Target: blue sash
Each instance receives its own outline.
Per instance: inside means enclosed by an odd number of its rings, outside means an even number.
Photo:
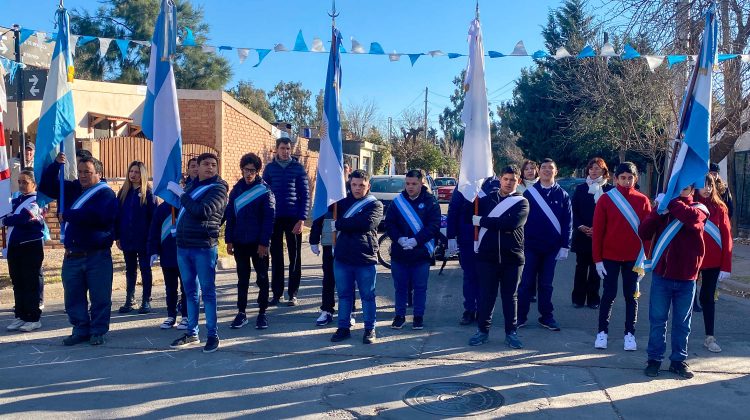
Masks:
[[[638,229],[640,222],[640,220],[632,207],[625,197],[615,188],[606,193],[630,225],[639,241],[641,243],[641,247],[633,269],[636,272],[643,275],[645,271],[645,253],[643,245],[638,234]]]
[[[209,189],[215,185],[218,185],[216,184],[208,184],[210,185],[205,185],[195,189],[194,191],[190,193],[190,197],[194,200],[196,200],[204,193]],[[181,208],[176,222],[178,225],[180,220],[183,216],[185,211],[185,207]]]
[[[708,220],[705,223],[705,232],[714,239],[714,240],[718,245],[721,250],[723,248],[720,231],[717,225],[712,222]]]
[[[362,211],[365,206],[377,200],[373,195],[368,195],[363,198],[359,200],[346,211],[343,217],[345,218],[349,218],[357,214]]]
[[[679,231],[683,227],[683,223],[676,219],[667,225],[666,229],[662,233],[654,246],[651,260],[647,260],[645,264],[645,271],[652,271],[657,265],[664,252]],[[709,213],[708,209],[702,204],[696,203],[691,206],[704,210],[708,215]]]
[[[239,214],[240,210],[267,192],[268,190],[264,184],[259,184],[246,191],[234,200],[235,215]]]
[[[82,207],[92,196],[104,188],[109,187],[105,182],[101,181],[92,187],[77,199],[76,199],[70,209],[78,209]],[[65,231],[67,228],[68,224],[66,221],[61,233],[61,242],[64,242]]]
[[[406,200],[402,194],[400,194],[394,199],[393,203],[399,211],[415,235],[423,229],[423,224],[416,212]],[[430,255],[434,255],[434,238],[424,244],[427,248]]]
[[[164,242],[170,235],[174,236],[174,229],[175,225],[172,224],[172,215],[168,214],[161,226],[161,242]]]

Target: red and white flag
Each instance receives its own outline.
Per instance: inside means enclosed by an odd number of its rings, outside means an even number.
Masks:
[[[12,199],[11,192],[10,167],[7,154],[7,150],[4,132],[3,117],[3,113],[7,113],[7,98],[5,90],[5,81],[4,83],[5,72],[4,67],[0,63],[0,215],[6,215],[12,211],[11,200]]]

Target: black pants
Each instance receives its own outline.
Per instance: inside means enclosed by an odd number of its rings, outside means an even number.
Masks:
[[[269,260],[268,256],[260,257],[257,252],[258,244],[234,244],[234,256],[236,263],[236,268],[238,279],[238,296],[237,303],[238,311],[244,313],[246,312],[248,296],[249,283],[251,272],[251,261],[256,273],[256,284],[259,288],[258,301],[260,315],[265,313],[269,302],[269,287],[268,270]]]
[[[284,236],[286,239],[287,248],[289,259],[289,275],[288,294],[289,298],[296,297],[300,285],[301,277],[301,254],[302,234],[294,235],[292,231],[295,225],[299,220],[294,218],[282,217],[275,220],[271,242],[272,276],[273,298],[282,298],[284,291],[284,270],[285,266],[284,261],[283,242]]]
[[[603,331],[608,334],[609,321],[614,301],[617,295],[618,281],[621,271],[623,280],[622,287],[626,308],[625,334],[629,333],[634,334],[637,320],[638,302],[634,295],[636,291],[638,274],[632,270],[635,263],[634,261],[624,262],[619,262],[608,260],[603,260],[604,266],[607,273],[604,277],[602,298],[599,313],[599,323],[598,332]]]
[[[715,296],[720,268],[713,268],[701,270],[702,283],[701,288],[699,293],[701,306],[702,306],[705,331],[707,336],[714,336],[715,312]]]
[[[162,267],[162,271],[164,276],[168,317],[176,318],[177,312],[178,290],[178,286],[179,284],[180,296],[180,313],[183,318],[187,318],[187,312],[186,297],[184,291],[184,287],[181,281],[180,271],[178,267]]]
[[[596,271],[596,267],[592,257],[591,248],[582,250],[576,250],[576,264],[574,280],[574,285],[572,293],[572,303],[575,305],[596,305],[600,304],[599,290],[600,284],[600,279]]]
[[[140,268],[143,289],[142,302],[147,302],[151,300],[152,282],[152,274],[150,264],[150,258],[145,250],[141,251],[123,251],[126,269],[126,290],[127,296],[133,296],[135,292],[136,281],[137,277],[137,269]]]
[[[477,259],[476,263],[480,292],[477,320],[479,330],[488,333],[492,322],[492,317],[498,292],[499,285],[504,319],[505,333],[509,334],[517,329],[517,292],[523,266],[484,261]]]
[[[36,322],[40,320],[41,312],[39,307],[40,301],[39,281],[44,254],[42,239],[14,246],[8,247],[8,266],[13,288],[15,303],[15,317],[27,322]]]

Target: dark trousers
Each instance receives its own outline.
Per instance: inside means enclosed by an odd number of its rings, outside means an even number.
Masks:
[[[103,335],[109,330],[111,311],[111,303],[113,272],[113,267],[110,249],[96,251],[89,251],[85,256],[65,257],[63,261],[62,272],[62,279],[64,290],[65,309],[73,329],[73,334],[81,336],[98,335]],[[90,297],[91,305],[89,309],[88,297]]]
[[[302,234],[295,235],[291,232],[298,220],[294,218],[282,217],[275,220],[271,241],[272,277],[272,282],[273,298],[279,298],[283,297],[284,289],[284,270],[285,266],[284,262],[283,241],[285,236],[289,260],[289,275],[288,294],[289,298],[296,297],[300,285],[301,277],[301,254]]]
[[[459,245],[460,252],[459,257],[460,265],[463,271],[463,305],[465,311],[474,313],[478,311],[480,291],[480,287],[476,267],[476,254],[473,248],[473,243],[468,244],[463,244]]]
[[[714,336],[715,312],[715,296],[720,268],[713,268],[701,270],[702,283],[700,291],[700,301],[703,311],[703,316],[706,336]]]
[[[27,322],[38,322],[41,316],[40,301],[39,281],[44,254],[43,249],[43,241],[40,240],[8,247],[8,266],[13,288],[15,303],[15,317]]]
[[[39,301],[41,305],[44,301],[44,275],[43,270],[40,269],[38,280],[39,286]]]
[[[573,305],[596,305],[600,304],[600,298],[599,294],[600,280],[592,256],[591,248],[576,251],[576,264],[574,280],[574,285],[571,297]]]
[[[187,317],[187,309],[185,293],[183,284],[182,284],[180,272],[178,267],[162,267],[162,271],[164,276],[168,317],[176,318],[177,313],[178,287],[179,284],[180,300],[180,313],[183,318]]]
[[[146,302],[150,301],[152,288],[152,274],[150,264],[150,259],[145,250],[140,251],[123,251],[125,261],[126,275],[126,290],[127,296],[134,296],[137,277],[137,270],[140,269],[143,289],[142,302]]]
[[[505,333],[509,334],[517,330],[517,291],[523,266],[476,260],[476,266],[480,288],[480,299],[477,317],[478,329],[483,332],[488,333],[492,323],[492,319],[499,286],[504,320]]]
[[[237,303],[238,311],[244,313],[246,312],[248,296],[249,282],[251,274],[251,261],[256,273],[256,284],[259,288],[258,301],[260,315],[265,313],[269,302],[269,287],[268,270],[269,260],[268,256],[262,257],[258,256],[258,244],[234,244],[234,258],[236,262],[236,268],[238,279],[238,296]]]
[[[603,331],[608,334],[609,332],[608,327],[614,301],[617,295],[618,279],[621,272],[623,281],[622,286],[626,309],[625,334],[630,333],[635,335],[635,325],[637,321],[638,302],[634,295],[637,288],[637,280],[638,274],[632,270],[635,263],[634,261],[623,262],[619,262],[608,260],[603,260],[604,266],[607,273],[604,279],[603,291],[599,313],[599,322],[598,331]]]
[[[554,308],[552,302],[553,284],[554,274],[556,263],[555,259],[558,251],[543,252],[527,249],[525,251],[525,264],[522,271],[521,283],[518,292],[518,320],[525,322],[527,319],[530,307],[530,301],[534,291],[533,286],[538,280],[538,298],[537,305],[541,320],[546,322],[553,320],[553,312]]]

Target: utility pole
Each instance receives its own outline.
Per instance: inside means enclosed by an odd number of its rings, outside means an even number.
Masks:
[[[428,113],[428,87],[426,87],[425,90],[425,94],[424,115],[424,134],[426,140],[427,138],[427,129],[428,125],[427,121]]]
[[[391,142],[393,137],[392,132],[392,117],[388,117],[388,143],[390,143]]]
[[[26,145],[25,126],[23,116],[23,106],[24,96],[23,85],[24,81],[23,66],[18,66],[16,78],[16,103],[19,133],[20,137],[20,158],[21,168],[25,168],[28,164],[25,160],[25,149]],[[14,23],[13,27],[15,52],[15,59],[17,63],[21,64],[22,60],[20,44],[20,26]]]

